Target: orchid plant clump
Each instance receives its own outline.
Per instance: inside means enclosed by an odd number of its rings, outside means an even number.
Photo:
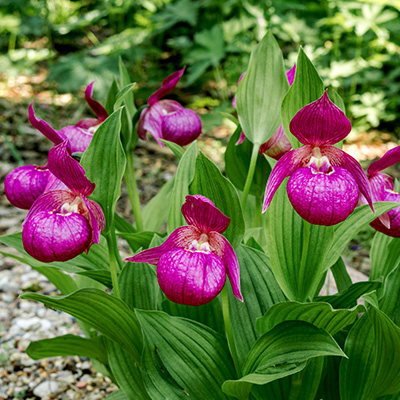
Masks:
[[[12,171],[5,180],[5,194],[13,205],[29,210],[20,233],[0,237],[3,244],[17,248],[24,260],[49,278],[60,291],[59,297],[25,292],[20,298],[38,301],[76,317],[86,337],[69,335],[32,342],[26,350],[33,359],[71,354],[90,358],[120,389],[108,399],[211,399],[285,399],[397,400],[400,395],[400,245],[400,196],[397,182],[381,171],[400,161],[400,146],[387,152],[381,159],[370,164],[366,175],[358,161],[342,150],[342,142],[352,129],[340,97],[332,88],[326,88],[304,50],[300,49],[295,67],[286,72],[282,52],[270,31],[255,48],[248,67],[239,84],[235,101],[237,117],[231,116],[237,127],[226,149],[224,175],[216,164],[196,148],[201,129],[201,121],[196,112],[164,97],[174,89],[184,74],[184,68],[168,76],[143,107],[137,109],[127,69],[120,60],[120,76],[113,81],[104,107],[92,98],[93,82],[86,88],[85,99],[98,118],[81,120],[57,131],[36,116],[32,104],[28,111],[31,125],[54,143],[45,166],[25,166]],[[136,145],[148,134],[176,155],[178,163],[176,174],[147,204],[141,207],[134,162]],[[368,223],[377,230],[371,249],[371,273],[368,281],[353,283],[341,254],[349,242]],[[127,186],[134,219],[133,225],[120,216],[116,208],[123,184]],[[338,292],[332,295],[321,289],[331,270]],[[121,243],[126,243],[131,254],[121,257]],[[236,146],[242,131],[242,143]]]

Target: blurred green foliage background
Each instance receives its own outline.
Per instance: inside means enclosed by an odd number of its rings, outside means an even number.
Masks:
[[[138,82],[136,98],[145,103],[149,94],[158,87],[164,77],[183,66],[187,67],[180,94],[191,107],[232,112],[231,102],[240,74],[245,71],[251,51],[269,28],[273,31],[283,51],[287,69],[295,62],[299,45],[303,47],[316,66],[326,86],[332,85],[344,99],[347,111],[357,131],[367,131],[374,128],[400,136],[400,0],[322,1],[287,0],[268,1],[244,0],[0,0],[0,72],[3,83],[21,74],[31,76],[45,69],[49,87],[59,93],[75,93],[94,80],[96,96],[99,100],[104,99],[114,77],[118,72],[118,57],[122,57],[134,81]]]

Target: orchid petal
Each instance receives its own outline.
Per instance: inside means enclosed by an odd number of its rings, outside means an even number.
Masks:
[[[93,133],[89,131],[85,128],[78,127],[78,123],[77,125],[64,127],[60,132],[68,141],[68,146],[71,152],[71,153],[80,152],[84,152],[89,145],[93,137]]]
[[[29,107],[29,119],[33,127],[39,131],[47,138],[53,142],[56,145],[60,144],[64,139],[60,133],[52,128],[48,123],[43,120],[35,118],[35,113],[33,107],[33,102],[32,102]]]
[[[400,146],[398,146],[386,152],[382,158],[370,164],[370,165],[367,172],[369,176],[372,176],[384,169],[385,169],[391,166],[400,161]]]
[[[84,198],[84,202],[88,210],[89,216],[88,220],[91,226],[92,235],[90,244],[87,248],[88,251],[92,244],[98,244],[99,242],[101,232],[104,228],[105,224],[104,223],[104,215],[102,210],[100,206],[95,202],[91,200]]]
[[[289,84],[290,87],[292,85],[294,81],[296,68],[296,64],[294,64],[294,65],[291,69],[286,72]]]
[[[50,171],[49,176],[47,182],[47,184],[44,191],[45,192],[53,190],[69,190],[69,188],[59,179],[53,174]]]
[[[104,107],[98,102],[92,98],[92,94],[94,81],[88,85],[85,91],[85,98],[89,106],[93,111],[95,113],[99,120],[104,121],[108,116],[108,114]]]
[[[240,273],[239,266],[236,254],[232,247],[226,238],[219,233],[214,231],[209,233],[209,241],[210,247],[213,253],[220,257],[223,262],[225,266],[227,275],[232,287],[233,293],[239,300],[244,301],[240,289]]]
[[[246,137],[243,131],[242,131],[238,140],[235,145],[240,145],[242,142],[243,144],[243,142]]]
[[[281,124],[278,129],[271,138],[265,143],[260,146],[259,153],[267,155],[277,160],[278,160],[286,153],[291,150],[291,145],[289,141],[284,133],[283,127]]]
[[[332,146],[325,146],[321,148],[321,156],[327,156],[332,165],[342,167],[348,170],[353,176],[359,187],[360,193],[364,196],[373,211],[373,205],[371,188],[368,180],[365,173],[362,168],[358,161],[351,156],[340,149],[336,147]]]
[[[292,150],[281,157],[274,167],[268,180],[264,199],[263,212],[265,212],[269,206],[276,191],[285,178],[291,175],[295,171],[299,168],[306,166],[310,159],[312,150],[311,146],[306,145],[296,149]]]
[[[182,226],[173,231],[166,241],[160,246],[148,249],[141,252],[137,254],[132,257],[125,259],[130,262],[147,263],[157,265],[158,261],[163,254],[170,250],[174,248],[187,248],[191,245],[194,240],[199,240],[201,234],[197,228],[193,226]]]
[[[177,71],[165,78],[162,84],[162,87],[155,92],[149,97],[148,102],[149,105],[152,106],[162,98],[173,90],[176,86],[182,76],[184,72],[185,68],[181,70]]]
[[[207,234],[212,231],[215,231],[222,234],[228,227],[231,219],[227,217],[207,198],[200,195],[186,195],[186,201],[182,206],[182,213],[185,219],[188,224],[196,227],[201,233],[205,233]]]
[[[64,142],[54,147],[49,151],[48,162],[48,168],[54,175],[67,185],[70,190],[75,194],[86,196],[86,197],[93,193],[95,186],[95,184],[89,181],[85,176],[85,172],[82,166],[74,159],[69,154],[67,148],[67,141]]]
[[[139,136],[144,140],[146,139],[146,132],[149,132],[158,143],[164,148],[164,144],[159,140],[163,138],[162,135],[162,116],[163,118],[162,107],[157,103],[151,107],[145,109],[142,113],[139,121],[138,132]],[[144,137],[142,136],[144,131]]]
[[[95,118],[86,118],[77,122],[74,126],[74,127],[84,129],[82,130],[87,130],[101,124],[104,120],[102,120]]]
[[[149,112],[150,112],[150,108],[146,108],[142,110],[138,123],[137,128],[137,132],[140,139],[145,140],[146,140],[146,129],[145,131],[144,126],[145,120],[149,117],[146,117]]]
[[[326,90],[322,97],[301,109],[294,117],[290,123],[290,130],[295,137],[303,144],[310,144],[316,147],[328,144],[332,145],[342,140],[348,135],[351,130],[351,123],[345,115],[329,98]]]

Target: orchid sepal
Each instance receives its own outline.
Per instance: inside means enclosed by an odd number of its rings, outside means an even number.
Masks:
[[[395,164],[400,161],[400,146],[398,146],[388,151],[378,160],[370,164],[367,171],[369,177],[373,176],[379,172]]]
[[[149,97],[148,102],[149,105],[152,106],[162,98],[166,95],[168,94],[175,88],[183,74],[185,70],[185,68],[182,69],[173,73],[164,79],[163,84],[162,82],[162,87],[155,92]]]

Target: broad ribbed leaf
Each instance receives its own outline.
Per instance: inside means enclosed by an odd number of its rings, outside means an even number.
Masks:
[[[120,196],[121,182],[125,170],[126,158],[120,139],[121,119],[121,108],[109,116],[99,127],[94,134],[90,144],[84,153],[81,160],[81,164],[85,170],[87,178],[96,185],[95,189],[91,198],[100,204],[104,213],[106,222],[106,226],[103,232],[107,234],[113,221],[116,203]]]
[[[342,329],[356,321],[358,314],[364,311],[364,306],[359,305],[351,309],[335,309],[328,303],[302,303],[290,301],[273,305],[264,316],[258,319],[256,323],[256,329],[262,334],[266,333],[280,323],[285,321],[294,320],[309,322],[319,328],[323,329],[333,336]]]
[[[334,265],[332,265],[331,270],[339,293],[347,289],[352,285],[352,281],[345,264],[342,258],[340,256]]]
[[[27,293],[20,296],[23,299],[29,299],[41,302],[47,306],[53,308],[63,311],[88,324],[106,336],[120,345],[127,351],[137,360],[139,360],[142,346],[140,327],[134,312],[130,310],[126,304],[122,301],[97,289],[82,289],[66,296],[48,296],[32,293]]]
[[[322,96],[324,89],[323,83],[318,73],[302,48],[300,48],[297,60],[295,76],[294,82],[289,89],[282,103],[281,113],[284,132],[291,143],[293,148],[297,148],[301,146],[301,144],[296,137],[291,134],[289,127],[290,122],[298,111],[308,104],[316,100]]]
[[[255,328],[255,323],[256,319],[262,317],[268,309],[275,304],[286,300],[284,295],[271,271],[268,257],[263,253],[255,249],[242,245],[237,248],[237,255],[240,268],[241,285],[244,301],[240,303],[229,290],[229,306],[235,347],[240,367],[242,365],[246,356],[257,339],[260,336]]]
[[[180,160],[185,152],[185,149],[179,145],[175,143],[164,139],[160,139],[160,141],[166,145],[176,156],[178,159],[179,160]]]
[[[356,208],[350,216],[344,221],[334,227],[334,236],[332,245],[327,253],[324,261],[325,269],[326,270],[334,264],[340,256],[345,248],[353,237],[366,225],[379,216],[393,208],[398,207],[398,203],[392,202],[377,202],[373,204],[375,212],[374,214],[368,205],[364,205]]]
[[[98,336],[90,339],[78,336],[69,334],[49,339],[45,339],[31,342],[26,350],[27,355],[36,361],[43,358],[62,356],[74,356],[94,358],[103,364],[108,365],[107,355],[102,336]]]
[[[306,365],[307,360],[316,357],[332,355],[333,356],[346,356],[332,337],[325,331],[303,321],[286,321],[276,326],[259,338],[250,351],[245,362],[243,369],[243,377],[236,381],[228,381],[223,384],[223,391],[228,395],[240,398],[244,398],[245,394],[250,392],[251,388],[251,384],[263,385],[276,380],[293,374],[302,370]]]
[[[164,312],[136,310],[141,325],[145,342],[145,354],[149,355],[149,350],[157,354],[163,367],[183,390],[188,393],[189,397],[195,400],[214,399],[225,399],[226,397],[220,388],[224,381],[234,377],[233,363],[229,353],[227,344],[223,336],[203,325],[189,320],[170,316]],[[152,375],[151,380],[157,383],[158,390],[163,390],[163,377],[160,369],[155,368],[150,372],[158,375]],[[171,395],[169,385],[165,385],[167,391],[162,399],[164,399]]]
[[[346,340],[344,350],[349,358],[341,362],[339,379],[341,400],[372,400],[380,396],[394,394],[400,391],[400,329],[382,312],[370,305],[367,313],[353,326]]]
[[[151,400],[144,387],[141,377],[141,372],[135,359],[120,346],[116,343],[108,339],[106,342],[108,361],[111,371],[119,388],[123,390],[128,399],[141,400]]]
[[[114,110],[114,105],[116,97],[119,91],[117,82],[115,78],[114,78],[109,90],[106,101],[106,105],[105,108],[108,114],[111,114]]]
[[[73,278],[58,269],[58,268],[50,266],[46,266],[42,267],[32,266],[33,270],[34,269],[46,277],[49,281],[53,283],[60,292],[64,295],[71,293],[77,290],[78,288]]]
[[[335,295],[323,296],[314,297],[314,301],[319,302],[324,302],[329,303],[333,307],[337,309],[341,308],[346,308],[353,307],[357,304],[357,300],[362,296],[378,289],[382,286],[382,281],[367,281],[363,282],[357,282],[353,284],[345,290]]]
[[[85,271],[79,272],[76,274],[87,277],[101,284],[110,289],[112,289],[112,282],[111,275],[110,271],[101,270],[98,270],[94,271]]]
[[[400,289],[400,264],[386,277],[382,298],[379,300],[380,310],[390,317],[395,324],[400,327]]]
[[[148,248],[153,237],[155,233],[156,232],[150,232],[146,231],[144,232],[136,233],[132,233],[118,232],[117,234],[126,240],[130,248],[135,252],[142,248],[142,249],[146,249]]]
[[[230,181],[223,176],[217,166],[210,160],[200,152],[197,158],[195,168],[195,173],[193,181],[190,187],[190,193],[193,195],[197,194],[202,195],[210,199],[221,212],[231,219],[228,228],[223,234],[229,241],[233,248],[237,247],[243,239],[245,229],[242,211],[239,198],[236,190]]]
[[[113,111],[115,111],[121,107],[126,97],[131,94],[134,87],[135,87],[136,83],[129,83],[120,90],[117,94],[115,98],[115,102],[114,104]]]
[[[271,31],[268,31],[262,40],[257,46],[252,54],[248,68],[244,77],[239,85],[236,97],[236,101],[239,121],[246,136],[252,143],[260,145],[270,139],[281,123],[280,112],[282,101],[289,87],[284,66],[282,54],[278,44]]]
[[[137,308],[147,310],[161,310],[162,294],[157,280],[156,271],[156,267],[152,265],[144,263],[135,263],[127,262],[122,271],[119,277],[119,286],[122,300],[132,309]]]
[[[400,260],[400,238],[394,238],[384,234],[380,232],[376,232],[372,243],[370,255],[371,261],[371,269],[370,278],[371,280],[379,278],[381,276],[385,277],[399,264]]]
[[[185,200],[185,196],[189,194],[189,186],[194,178],[197,150],[197,145],[195,140],[190,146],[180,160],[174,180],[174,184],[171,197],[171,203],[168,216],[167,225],[168,235],[177,228],[186,224],[181,212],[181,208]],[[165,205],[161,206],[165,208]]]
[[[230,139],[225,154],[225,173],[238,190],[243,190],[247,176],[253,147],[252,143],[246,138],[240,145],[236,145],[241,133],[241,128],[239,124],[237,129]],[[267,180],[271,171],[271,167],[263,155],[258,155],[254,177],[250,189],[249,193],[254,195],[259,199],[264,194]]]
[[[130,400],[125,394],[122,390],[118,390],[114,392],[113,392],[106,397],[107,400]]]
[[[286,189],[286,183],[283,183],[275,194],[271,204],[266,213],[264,229],[271,263],[271,268],[281,288],[290,300],[305,301],[314,296],[320,282],[326,269],[324,262],[324,257],[332,242],[333,236],[333,227],[313,225],[303,220],[293,208],[287,196]]]

